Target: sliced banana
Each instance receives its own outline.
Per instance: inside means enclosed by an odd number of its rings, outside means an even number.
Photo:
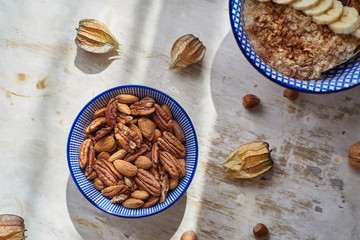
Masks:
[[[352,35],[358,37],[356,38],[360,38],[360,28],[359,26],[356,30],[351,33]],[[359,22],[360,20],[360,15],[359,17]]]
[[[320,15],[316,16],[313,16],[313,21],[317,24],[321,25],[324,24],[328,24],[332,23],[336,21],[341,17],[343,10],[343,6],[341,2],[337,0],[333,0],[331,8],[324,13]]]
[[[310,16],[315,16],[320,15],[324,13],[331,8],[332,4],[332,0],[320,0],[318,4],[312,8],[302,11],[307,15]]]
[[[339,20],[336,21],[328,25],[331,30],[335,33],[342,34],[347,34],[351,33],[356,30],[359,26],[360,24],[359,19],[359,15],[356,9],[352,7],[343,7],[343,10],[342,15]]]
[[[306,10],[312,8],[318,4],[319,2],[319,0],[296,0],[295,2],[291,4],[294,9],[301,10]]]
[[[294,2],[296,0],[273,0],[273,2],[279,4],[283,5],[287,5]]]

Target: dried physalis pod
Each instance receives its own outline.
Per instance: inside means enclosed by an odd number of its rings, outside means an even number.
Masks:
[[[179,38],[174,44],[171,50],[171,56],[170,69],[184,69],[188,67],[192,64],[199,62],[204,56],[207,48],[203,44],[198,38],[191,34],[187,34]]]
[[[0,216],[0,239],[4,239],[23,240],[25,239],[24,230],[25,232],[24,219],[19,216],[11,214],[3,214],[1,215]]]
[[[119,44],[107,26],[101,22],[93,19],[84,19],[79,22],[79,26],[77,29],[77,34],[75,42],[79,47],[86,51],[94,53],[107,53],[111,51],[119,48]]]
[[[265,142],[254,142],[242,145],[231,153],[223,164],[226,169],[226,176],[229,178],[236,178],[247,179],[255,177],[271,169],[273,165],[273,162],[270,156],[269,144]]]

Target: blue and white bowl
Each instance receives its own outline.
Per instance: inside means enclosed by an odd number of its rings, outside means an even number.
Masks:
[[[247,38],[247,35],[244,27],[243,6],[244,0],[229,0],[229,11],[231,24],[233,33],[239,47],[247,59],[259,72],[272,81],[284,87],[293,89],[297,91],[312,93],[328,93],[348,89],[360,84],[360,56],[358,55],[345,63],[338,66],[330,70],[323,74],[323,78],[319,80],[311,80],[307,81],[290,78],[276,71],[266,64],[256,53],[252,48]]]
[[[73,124],[68,137],[67,150],[68,165],[73,179],[76,185],[85,198],[95,206],[103,211],[116,216],[128,218],[136,218],[149,216],[160,212],[168,208],[176,202],[185,193],[191,182],[195,173],[198,159],[198,145],[195,130],[189,117],[183,108],[172,98],[166,94],[150,87],[133,85],[127,85],[113,88],[102,93],[95,97],[80,111]],[[106,106],[108,101],[119,94],[131,94],[142,98],[148,96],[154,99],[160,105],[167,104],[171,110],[174,118],[182,128],[186,139],[185,146],[187,151],[185,159],[186,163],[186,175],[179,181],[179,185],[174,190],[169,192],[165,202],[161,204],[159,203],[149,208],[139,209],[127,209],[118,204],[112,204],[109,199],[102,196],[100,192],[96,190],[92,182],[87,180],[79,166],[79,148],[84,139],[85,129],[93,119],[93,113],[97,110]]]

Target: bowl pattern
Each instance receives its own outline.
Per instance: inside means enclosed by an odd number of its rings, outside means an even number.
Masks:
[[[229,11],[232,30],[238,45],[246,58],[256,69],[266,77],[276,83],[287,88],[291,88],[300,91],[314,93],[325,93],[343,90],[353,87],[360,84],[360,77],[359,79],[360,71],[360,56],[358,55],[354,57],[345,63],[338,66],[328,71],[323,74],[323,79],[307,81],[290,78],[276,71],[266,64],[254,51],[248,41],[245,29],[244,28],[244,20],[242,10],[244,0],[229,0]]]
[[[173,99],[167,95],[155,89],[143,86],[130,85],[117,87],[106,91],[93,98],[79,113],[74,122],[70,131],[67,147],[67,155],[70,172],[75,183],[82,194],[94,205],[100,209],[110,214],[121,217],[135,218],[149,216],[165,210],[177,201],[185,192],[189,186],[193,178],[196,169],[198,157],[198,147],[196,134],[192,122],[183,108]],[[120,94],[132,94],[142,98],[148,96],[152,97],[159,105],[165,104],[168,105],[172,112],[174,118],[182,128],[186,139],[185,146],[187,150],[187,154],[185,158],[186,164],[186,174],[181,180],[176,188],[168,194],[165,203],[154,205],[153,207],[141,209],[128,209],[116,204],[112,204],[109,199],[102,196],[98,190],[96,190],[92,182],[88,181],[79,167],[79,148],[84,139],[85,130],[86,126],[90,124],[93,119],[93,113],[97,110],[107,105],[108,100]]]

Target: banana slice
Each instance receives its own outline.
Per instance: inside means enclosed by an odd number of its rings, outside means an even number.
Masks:
[[[279,4],[283,5],[287,5],[294,2],[296,0],[273,0],[273,2]]]
[[[299,0],[295,1],[295,2],[291,4],[293,8],[297,9],[298,10],[306,10],[312,8],[318,4],[319,2],[319,0]]]
[[[343,6],[341,2],[337,0],[333,0],[331,8],[326,11],[326,12],[322,14],[317,16],[313,16],[313,21],[317,24],[321,25],[322,24],[328,24],[332,23],[336,21],[341,17],[343,10]]]
[[[312,8],[302,11],[307,15],[310,16],[315,16],[320,15],[324,13],[331,8],[332,4],[332,0],[320,0],[318,4]]]
[[[328,25],[331,30],[335,33],[342,34],[347,34],[351,33],[357,29],[360,25],[359,19],[359,15],[356,9],[352,7],[343,7],[343,10],[342,15],[339,20],[336,21]]]
[[[360,38],[360,28],[359,26],[356,30],[351,33],[352,35],[358,37],[356,38]],[[359,22],[360,20],[360,15],[359,17]]]

